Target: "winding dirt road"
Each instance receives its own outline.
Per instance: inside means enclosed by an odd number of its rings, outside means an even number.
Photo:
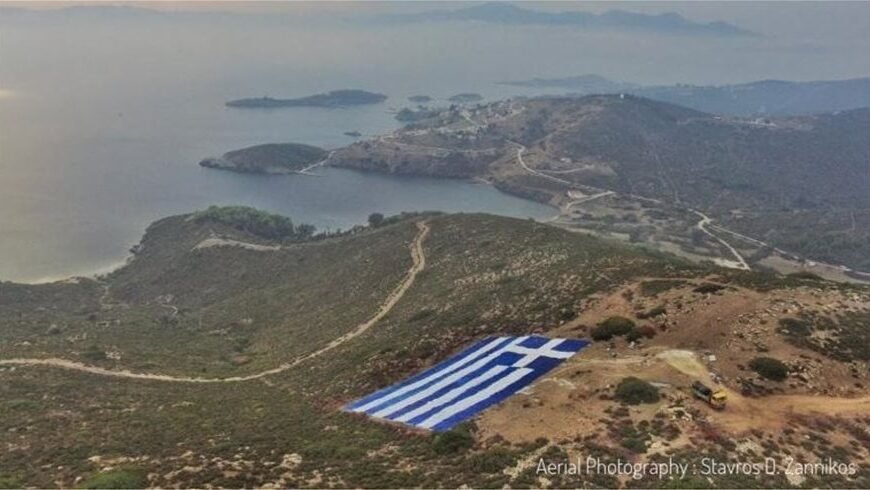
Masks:
[[[335,339],[322,348],[296,358],[275,368],[249,375],[219,378],[182,377],[147,373],[138,373],[125,370],[111,370],[57,358],[38,359],[34,358],[14,358],[0,361],[0,366],[46,366],[118,378],[160,381],[180,383],[225,383],[251,381],[286,371],[304,362],[320,356],[365,333],[388,314],[414,283],[417,276],[425,267],[426,261],[423,244],[431,229],[425,221],[416,221],[418,232],[410,247],[411,256],[413,262],[402,281],[390,293],[380,306],[376,314],[347,333]]]
[[[712,224],[712,219],[703,213],[694,209],[688,209],[702,219],[696,225],[696,227],[703,232],[726,247],[734,257],[735,261],[722,262],[721,265],[732,266],[732,268],[743,270],[751,270],[751,268],[739,252],[731,245],[726,241],[708,230],[707,226]]]
[[[661,352],[656,357],[664,361],[675,369],[693,378],[700,380],[727,392],[728,404],[726,410],[710,415],[715,421],[736,432],[746,431],[756,427],[778,427],[785,424],[793,414],[821,414],[826,416],[843,415],[860,415],[870,412],[870,396],[849,398],[815,395],[781,394],[758,398],[744,397],[739,393],[724,386],[714,383],[707,368],[699,361],[697,356],[693,351],[671,349]]]

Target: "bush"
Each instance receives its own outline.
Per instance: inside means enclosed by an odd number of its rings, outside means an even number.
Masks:
[[[799,319],[786,317],[779,320],[779,323],[782,328],[782,332],[788,335],[803,337],[809,336],[812,333],[810,325],[805,321]]]
[[[377,227],[382,225],[384,221],[384,215],[380,213],[373,213],[368,216],[368,222],[371,227]]]
[[[788,367],[780,361],[776,359],[768,357],[757,357],[752,360],[749,365],[755,372],[765,378],[776,381],[782,381],[788,376]]]
[[[788,274],[787,277],[802,280],[820,281],[824,281],[825,279],[817,274],[812,272],[806,271],[801,271]]]
[[[495,448],[491,450],[471,456],[468,462],[469,468],[476,473],[484,473],[489,474],[502,472],[506,468],[514,466],[517,459],[516,455],[504,448]]]
[[[657,333],[654,327],[648,325],[644,325],[633,328],[626,336],[626,340],[631,342],[638,340],[642,338],[653,338]]]
[[[21,488],[24,486],[17,478],[4,476],[0,475],[0,489],[14,489]]]
[[[433,440],[433,450],[438,454],[455,454],[466,450],[472,447],[474,443],[474,438],[469,430],[461,427],[456,427],[448,431],[435,434]]]
[[[614,316],[603,321],[596,327],[591,330],[590,334],[592,339],[598,341],[606,341],[611,339],[616,336],[624,335],[628,333],[635,327],[635,323],[631,320],[627,318],[619,316]]]
[[[660,398],[658,390],[655,386],[645,381],[635,377],[627,377],[622,379],[616,389],[615,398],[630,405],[637,405],[643,403],[653,403],[658,402]]]
[[[704,283],[693,289],[693,291],[698,293],[705,294],[712,294],[717,293],[722,290],[726,289],[726,286],[721,285],[713,283]]]
[[[147,485],[147,480],[144,472],[137,469],[117,469],[99,473],[87,479],[82,482],[80,488],[91,489],[134,489],[145,488]]]

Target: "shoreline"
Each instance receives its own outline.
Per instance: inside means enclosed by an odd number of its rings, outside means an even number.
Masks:
[[[49,275],[27,280],[6,280],[0,279],[0,282],[4,282],[13,284],[33,286],[50,284],[76,282],[80,280],[88,280],[99,281],[99,276],[107,275],[120,269],[128,264],[135,255],[129,253],[123,260],[116,260],[106,265],[101,266],[87,272],[58,275]]]

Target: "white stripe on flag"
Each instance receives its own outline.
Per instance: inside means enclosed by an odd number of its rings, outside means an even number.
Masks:
[[[462,411],[484,400],[493,396],[530,373],[535,371],[530,368],[519,368],[489,386],[473,395],[465,398],[456,403],[449,406],[416,425],[425,428],[430,429],[437,424]]]
[[[488,355],[440,380],[428,387],[404,399],[398,401],[376,412],[369,414],[376,417],[389,418],[388,415],[396,412],[407,406],[431,396],[436,392],[445,387],[482,368],[501,354],[508,351],[511,347],[524,341],[527,337],[518,337],[503,347],[497,349]]]
[[[395,399],[428,383],[435,379],[453,372],[474,361],[489,352],[497,345],[503,343],[505,339],[503,338],[495,338],[488,342],[476,352],[457,362],[449,367],[401,388],[369,402],[352,410],[355,412],[366,412],[391,400]],[[499,354],[506,347],[516,344],[526,339],[528,337],[520,337],[509,343],[500,349],[498,349]]]
[[[421,406],[393,420],[401,422],[407,422],[416,417],[452,401],[467,391],[477,386],[509,369],[511,366],[503,365],[496,365],[491,368],[479,376],[433,400],[427,402]]]

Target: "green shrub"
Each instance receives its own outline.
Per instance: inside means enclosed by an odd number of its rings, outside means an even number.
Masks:
[[[603,321],[596,327],[591,330],[590,334],[593,340],[600,341],[604,341],[609,340],[616,336],[624,335],[628,333],[635,327],[635,323],[631,320],[627,318],[619,316],[614,316],[608,318]]]
[[[368,217],[368,222],[371,227],[378,227],[382,225],[384,221],[384,215],[380,213],[371,213]]]
[[[713,283],[703,283],[692,290],[697,293],[706,294],[710,294],[717,293],[722,290],[726,289],[726,286],[721,285]]]
[[[639,454],[644,454],[647,450],[647,446],[645,440],[638,438],[627,438],[620,441],[620,445],[624,447],[634,453]]]
[[[638,340],[642,338],[653,338],[657,333],[654,327],[646,325],[634,327],[626,336],[626,340],[630,342]]]
[[[24,486],[21,481],[14,477],[11,477],[0,475],[0,489],[16,489],[21,488]]]
[[[809,336],[811,333],[810,325],[805,321],[794,318],[783,318],[778,321],[782,328],[782,332],[788,335],[803,337]]]
[[[80,488],[89,489],[134,489],[145,488],[147,485],[147,479],[144,471],[136,469],[117,469],[98,473],[85,480],[80,484]]]
[[[470,469],[476,473],[485,473],[489,474],[502,472],[506,468],[510,467],[516,464],[516,455],[509,451],[503,448],[495,448],[488,451],[472,455],[469,459],[468,464]]]
[[[435,434],[433,438],[433,450],[438,454],[452,454],[462,452],[472,447],[474,443],[474,438],[470,431],[463,427],[456,427],[448,431]]]
[[[92,345],[82,352],[81,356],[85,359],[89,361],[96,362],[105,361],[109,358],[105,351],[98,346]]]
[[[38,410],[41,406],[38,402],[28,399],[10,399],[2,402],[2,405],[6,408],[11,410],[22,411],[33,411]]]
[[[635,377],[627,377],[622,379],[616,389],[615,398],[630,405],[637,405],[643,403],[653,403],[658,402],[660,398],[658,390],[655,386],[645,381]]]
[[[815,273],[807,271],[801,271],[788,274],[787,277],[797,279],[803,280],[820,281],[824,281],[825,279]]]
[[[749,365],[755,372],[765,378],[776,381],[782,381],[788,376],[788,367],[780,361],[776,359],[768,357],[757,357],[752,360]]]
[[[660,280],[655,280],[645,281],[640,284],[640,295],[647,297],[652,297],[665,292],[671,289],[679,287],[687,282],[683,280],[664,279]]]

